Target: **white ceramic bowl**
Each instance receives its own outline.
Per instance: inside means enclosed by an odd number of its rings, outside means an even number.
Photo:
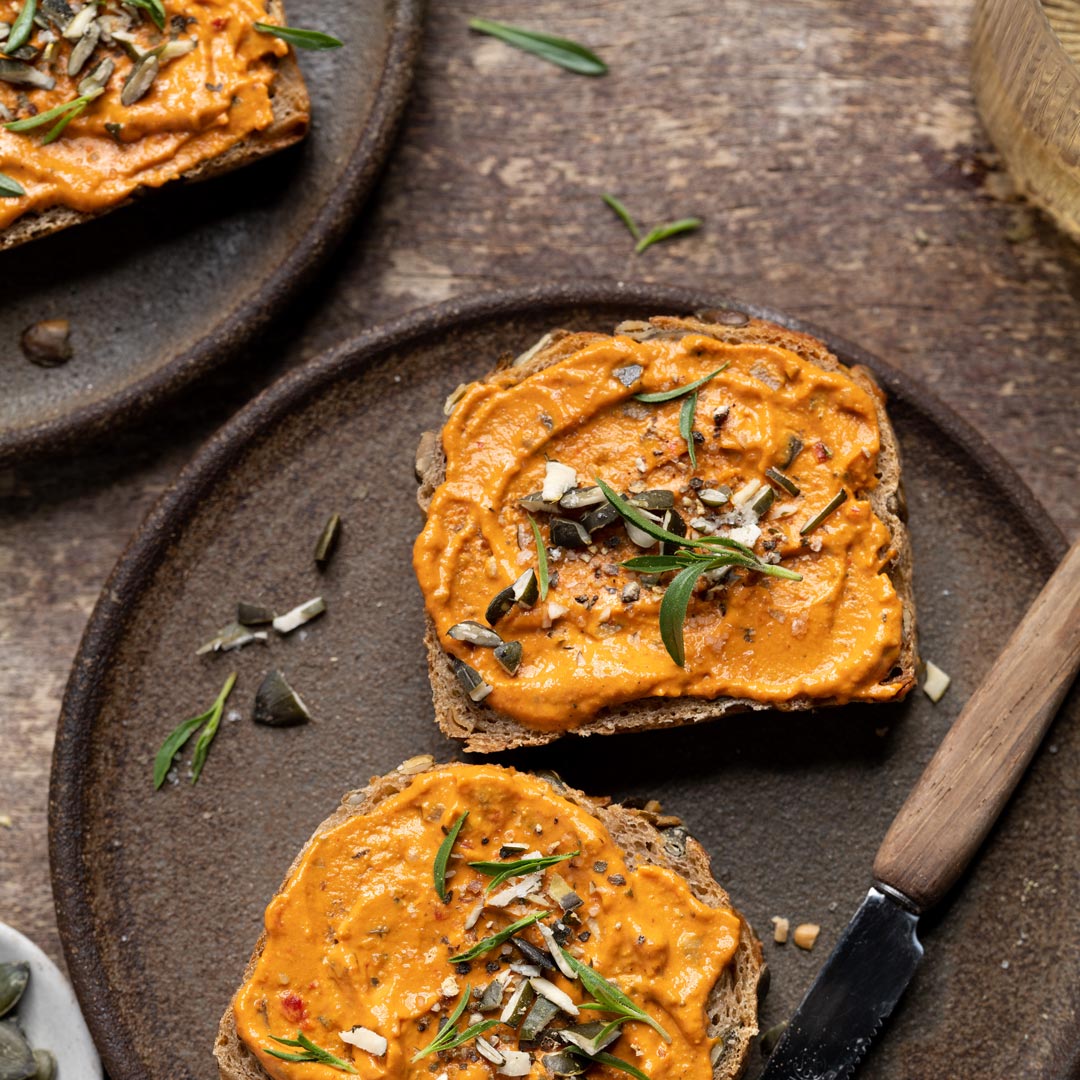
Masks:
[[[0,962],[24,961],[30,964],[31,974],[26,992],[14,1013],[33,1047],[51,1050],[57,1061],[57,1080],[104,1080],[102,1065],[80,1010],[75,994],[64,976],[52,961],[30,940],[6,924],[0,923]]]

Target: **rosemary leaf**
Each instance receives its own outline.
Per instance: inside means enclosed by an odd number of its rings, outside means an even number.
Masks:
[[[698,399],[698,391],[695,390],[686,397],[681,407],[679,423],[680,434],[686,443],[692,468],[696,470],[697,466],[694,433],[693,427]]]
[[[25,189],[16,181],[5,174],[0,173],[0,198],[18,198],[26,195]]]
[[[358,1072],[352,1064],[334,1055],[316,1044],[299,1030],[295,1039],[287,1039],[271,1035],[268,1037],[273,1041],[285,1046],[301,1048],[303,1053],[288,1053],[265,1047],[266,1053],[281,1060],[298,1063],[317,1063],[326,1065],[343,1072],[355,1074]]]
[[[608,73],[607,65],[590,50],[571,40],[494,21],[480,18],[474,18],[469,21],[470,30],[495,37],[504,42],[574,73],[590,76],[600,76]]]
[[[608,207],[612,209],[628,229],[635,241],[640,239],[641,235],[639,227],[626,207],[616,196],[609,194],[602,194],[601,197]]]
[[[84,101],[68,111],[46,134],[41,141],[42,146],[50,144],[58,139],[70,123],[84,112],[88,106],[88,102]]]
[[[635,400],[645,403],[659,403],[673,400],[696,391],[730,366],[730,360],[709,374],[691,382],[670,390],[638,394],[634,395]]]
[[[689,547],[700,542],[696,540],[689,540],[685,537],[679,536],[666,530],[647,517],[621,497],[608,485],[597,476],[596,480],[608,501],[612,504],[622,517],[655,538],[674,543],[681,547]]]
[[[490,937],[483,939],[467,951],[449,958],[449,963],[454,964],[473,960],[494,948],[498,947],[519,931],[548,916],[548,910],[526,916],[514,922]]]
[[[462,1015],[471,997],[471,987],[467,985],[455,1008],[432,1042],[415,1054],[409,1063],[414,1063],[429,1054],[450,1050],[482,1034],[500,1022],[496,1020],[485,1020],[472,1025],[459,1034],[454,1027]]]
[[[639,241],[635,248],[635,253],[640,254],[655,243],[666,240],[679,235],[697,230],[703,223],[701,219],[693,217],[682,219],[666,224],[655,227]]]
[[[445,882],[445,874],[450,854],[462,827],[469,815],[469,811],[465,811],[451,827],[439,848],[434,863],[434,882],[435,890],[441,901],[448,902],[449,894]]]
[[[72,110],[81,108],[100,95],[102,91],[98,91],[91,94],[84,95],[58,105],[46,111],[24,119],[10,122],[4,124],[5,129],[17,133],[21,133],[41,127],[63,117]]]
[[[602,1051],[593,1054],[589,1054],[579,1046],[567,1046],[566,1051],[572,1054],[592,1063],[605,1065],[609,1067],[629,1074],[639,1080],[650,1080],[649,1076],[631,1064],[609,1053]]]
[[[549,570],[547,550],[542,538],[539,526],[531,515],[527,515],[537,548],[538,560],[538,572],[539,598],[541,602],[547,599],[549,587]]]
[[[311,50],[326,50],[342,47],[344,43],[335,37],[321,31],[276,25],[256,21],[253,25],[257,31],[277,37],[296,48]]]
[[[213,705],[203,713],[185,720],[170,733],[155,756],[154,767],[154,788],[160,789],[175,757],[195,731],[205,723],[211,721],[216,713],[220,721],[220,712],[237,678],[236,673],[231,673]]]
[[[679,667],[685,667],[685,654],[683,630],[688,604],[698,580],[707,570],[714,568],[712,562],[702,562],[686,567],[674,578],[665,590],[659,613],[659,623],[662,640],[670,656]]]
[[[207,725],[200,734],[195,747],[192,762],[192,784],[197,783],[209,752],[210,746],[216,735],[220,724],[225,702],[229,695],[236,680],[236,673],[232,673],[228,678],[220,694],[211,708]]]
[[[690,553],[673,555],[641,556],[632,558],[621,563],[621,567],[643,574],[660,574],[683,568],[695,561],[695,557]]]
[[[9,55],[27,43],[32,33],[37,5],[35,0],[25,0],[23,6],[11,27],[9,35],[3,47],[3,52]]]
[[[669,1044],[673,1041],[667,1031],[646,1012],[638,1006],[615,985],[604,978],[591,967],[578,960],[564,948],[560,947],[563,955],[578,977],[584,988],[594,1000],[595,1004],[584,1003],[580,1008],[590,1008],[614,1013],[626,1020],[635,1020],[648,1024]]]
[[[469,866],[486,875],[495,875],[484,892],[489,893],[511,878],[533,873],[579,855],[580,851],[576,850],[569,853],[544,857],[527,858],[510,862],[470,862]]]
[[[165,30],[166,14],[162,0],[123,0],[127,5],[144,10],[148,13],[159,30]]]

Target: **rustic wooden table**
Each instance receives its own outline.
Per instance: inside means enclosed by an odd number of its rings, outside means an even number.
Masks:
[[[417,306],[494,287],[560,278],[617,278],[696,285],[772,306],[814,321],[907,368],[986,434],[1014,465],[1068,534],[1080,527],[1076,485],[1080,250],[1012,195],[975,115],[969,84],[969,0],[774,0],[608,1],[576,6],[563,0],[485,0],[475,12],[556,32],[590,43],[611,62],[611,75],[601,80],[573,76],[469,31],[461,4],[433,0],[414,97],[382,185],[317,286],[280,318],[271,341],[143,426],[89,452],[0,475],[0,915],[60,958],[48,873],[46,830],[47,787],[55,718],[81,631],[106,576],[141,517],[205,437],[250,395],[282,370],[360,328]],[[627,233],[599,200],[603,191],[616,191],[643,222],[700,214],[706,228],[635,257]]]

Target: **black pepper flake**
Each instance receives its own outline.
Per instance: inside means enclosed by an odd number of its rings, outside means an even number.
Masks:
[[[485,965],[486,971],[490,974],[496,974],[500,969],[500,964],[498,960],[490,960]]]
[[[609,875],[607,879],[609,883],[615,886],[622,886],[626,884],[626,880],[624,876],[620,874]]]
[[[695,443],[702,444],[705,442],[705,437],[700,431],[694,430],[692,434]]]
[[[637,937],[637,944],[640,946],[646,943],[646,936],[642,934]]]
[[[748,643],[754,643],[754,627],[745,627],[743,630],[744,641]]]
[[[471,971],[471,963],[467,961],[463,961],[455,965],[455,972],[460,975],[468,975]]]
[[[596,861],[593,867],[594,873],[603,874],[607,869],[607,862],[603,861]]]
[[[588,603],[588,596],[584,594],[574,597],[575,602],[583,605]]]
[[[585,930],[577,935],[579,941],[583,943],[587,942],[591,936],[591,931]]]
[[[490,841],[490,837],[481,837],[481,846],[487,846]]]
[[[768,552],[774,551],[778,545],[778,541],[774,540],[767,540],[763,542],[763,549]]]
[[[610,550],[615,550],[621,546],[621,539],[616,535],[611,535],[605,541],[605,546]]]
[[[428,1017],[425,1016],[418,1019],[417,1026],[419,1032],[426,1032],[430,1022]]]
[[[705,482],[699,477],[694,477],[689,481],[689,485],[693,490],[697,491],[703,488]]]
[[[380,980],[376,977],[371,977],[370,981],[372,986],[375,987],[379,986]]]

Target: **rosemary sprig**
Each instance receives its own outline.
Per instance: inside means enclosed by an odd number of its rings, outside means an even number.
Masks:
[[[650,1080],[649,1076],[631,1064],[609,1053],[602,1051],[589,1055],[583,1048],[576,1046],[569,1046],[564,1049],[570,1053],[592,1063],[605,1065],[611,1068],[625,1072],[639,1080]]]
[[[43,126],[55,120],[58,121],[48,132],[42,140],[42,145],[46,145],[56,140],[71,121],[87,109],[89,104],[104,92],[103,87],[60,104],[34,116],[3,124],[6,130],[16,133],[23,133]]]
[[[655,227],[650,232],[640,239],[635,248],[635,253],[640,254],[654,244],[688,232],[696,231],[703,223],[701,219],[696,217],[682,219]]]
[[[580,1004],[578,1008],[616,1013],[617,1020],[609,1022],[605,1030],[596,1037],[600,1042],[610,1031],[623,1022],[636,1021],[646,1023],[660,1034],[666,1043],[670,1044],[672,1039],[665,1029],[646,1012],[638,1006],[613,983],[605,979],[591,967],[578,960],[564,948],[560,947],[562,954],[581,982],[583,987],[595,1001]]]
[[[326,50],[342,47],[344,43],[339,39],[321,31],[269,24],[257,21],[253,23],[255,29],[285,41],[295,48],[311,50]]]
[[[666,588],[659,612],[659,622],[662,641],[674,662],[681,667],[685,666],[685,650],[683,630],[689,602],[698,581],[705,572],[734,564],[768,576],[798,581],[803,579],[798,573],[758,559],[750,547],[728,538],[705,536],[693,538],[681,537],[659,526],[623,499],[598,477],[597,482],[607,498],[622,517],[657,539],[665,541],[676,548],[673,554],[635,557],[621,564],[626,568],[639,573],[655,574],[680,571]]]
[[[499,1020],[485,1020],[472,1025],[459,1033],[455,1027],[471,997],[471,987],[467,985],[458,1003],[445,1024],[428,1046],[417,1052],[412,1058],[411,1064],[430,1054],[453,1049],[473,1039],[498,1025]]]
[[[627,228],[636,242],[641,238],[640,228],[624,204],[614,195],[605,193],[601,195],[602,200],[619,218]]]
[[[434,863],[434,882],[435,890],[441,901],[447,902],[449,898],[449,893],[446,887],[445,875],[450,854],[462,827],[469,815],[469,811],[465,811],[453,824],[439,847]]]
[[[472,18],[469,23],[470,30],[495,37],[506,43],[574,73],[590,76],[600,76],[608,73],[607,65],[589,49],[573,41],[541,32],[529,30],[504,23],[480,18]]]
[[[264,1048],[266,1053],[274,1057],[288,1062],[301,1063],[317,1063],[326,1065],[343,1072],[356,1074],[358,1070],[350,1063],[335,1056],[328,1051],[320,1047],[298,1030],[296,1039],[287,1039],[271,1035],[268,1037],[274,1041],[285,1046],[301,1048],[304,1053],[288,1053],[269,1048]]]
[[[224,705],[236,681],[237,673],[230,673],[222,689],[212,706],[204,712],[185,720],[170,733],[155,756],[154,767],[154,790],[160,789],[175,757],[198,728],[205,723],[206,727],[197,744],[192,769],[192,784],[198,780],[212,740],[219,726]]]
[[[686,397],[681,407],[680,412],[679,426],[680,434],[686,443],[692,468],[696,470],[697,466],[695,442],[694,437],[694,421],[698,399],[698,391],[695,390]]]
[[[539,527],[532,515],[528,515],[531,528],[537,548],[538,560],[538,573],[539,597],[540,601],[546,601],[548,593],[550,577],[547,550],[544,544]]]
[[[0,173],[0,198],[17,198],[25,196],[26,192],[22,185],[6,174]]]
[[[516,933],[539,921],[549,915],[548,910],[521,918],[493,935],[480,941],[466,952],[450,957],[448,962],[454,964],[470,961],[501,945]]]
[[[166,12],[162,0],[124,0],[124,2],[130,6],[144,10],[148,13],[159,30],[164,30],[166,19]]]
[[[35,0],[25,0],[23,6],[11,27],[8,38],[3,47],[3,52],[9,55],[27,43],[32,33],[37,5]]]
[[[712,372],[696,380],[669,390],[635,394],[634,399],[644,403],[660,403],[670,401],[694,392],[706,384],[731,365],[729,360]]]
[[[574,857],[580,854],[579,849],[569,853],[543,857],[526,858],[509,862],[470,862],[469,866],[483,874],[494,876],[484,891],[488,894],[511,878],[533,873]]]

